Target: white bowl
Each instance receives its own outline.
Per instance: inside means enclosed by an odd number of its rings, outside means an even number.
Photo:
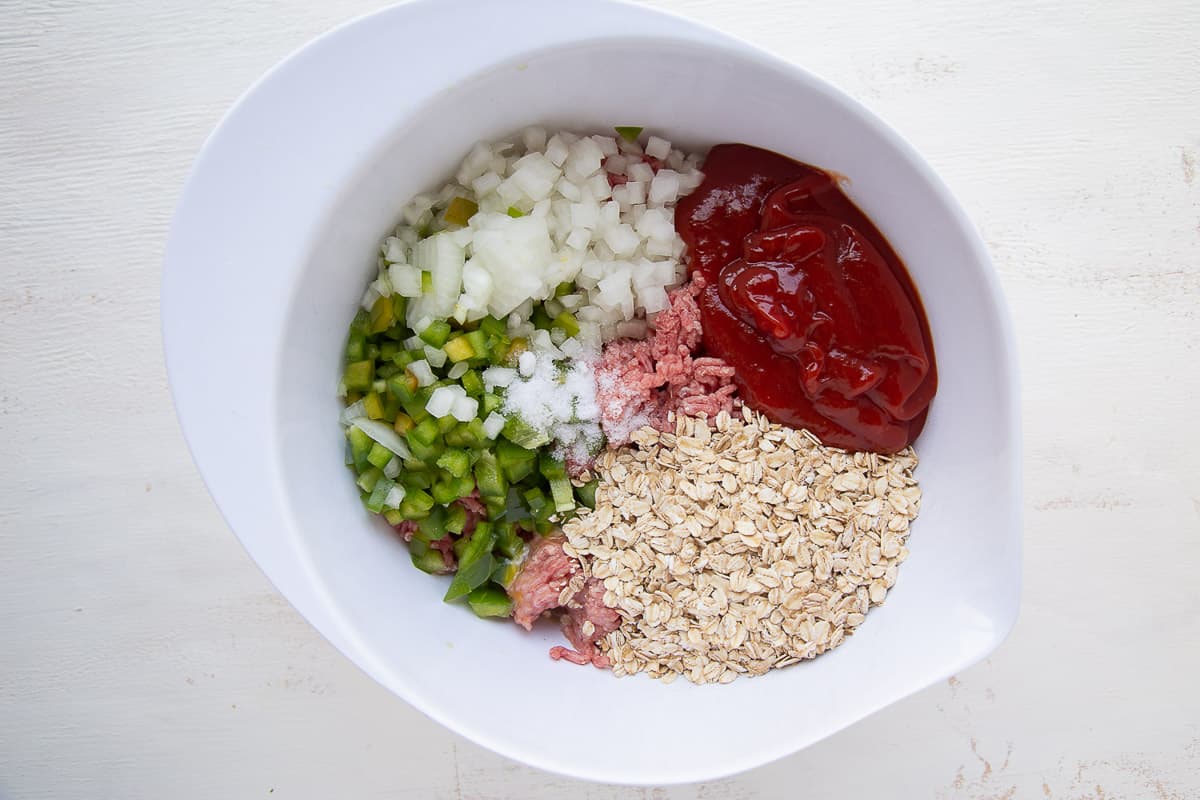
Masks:
[[[499,753],[548,770],[609,783],[663,784],[717,778],[788,755],[982,658],[999,644],[1015,620],[1019,593],[1019,424],[1014,343],[995,274],[978,235],[939,179],[898,135],[842,93],[807,73],[729,37],[679,18],[608,0],[535,1],[429,0],[397,6],[346,25],[311,43],[269,73],[230,111],[199,155],[171,227],[161,304],[167,364],[181,423],[197,464],[229,524],[277,588],[325,637],[376,680],[442,724]],[[552,662],[546,652],[561,636],[552,626],[529,635],[511,625],[482,622],[461,606],[442,604],[440,582],[411,568],[404,545],[364,512],[345,466],[335,390],[346,330],[374,263],[378,242],[411,194],[442,183],[473,142],[498,138],[534,122],[589,132],[634,123],[694,148],[732,140],[763,146],[849,176],[849,193],[890,239],[920,288],[931,323],[942,384],[918,447],[925,499],[896,588],[844,646],[812,662],[726,686],[671,685]]]

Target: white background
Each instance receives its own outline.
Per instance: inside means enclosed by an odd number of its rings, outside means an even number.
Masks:
[[[311,38],[379,1],[0,0],[0,686],[0,798],[710,798],[1029,798],[1189,800],[1200,796],[1200,349],[1200,7],[1195,2],[908,0],[654,0],[775,51],[836,82],[889,120],[923,152],[959,196],[986,237],[1011,304],[1022,352],[1025,423],[1025,591],[1021,617],[1011,638],[987,661],[793,757],[724,782],[668,789],[615,789],[549,776],[492,755],[427,720],[362,675],[306,625],[253,566],[217,513],[189,459],[171,408],[160,351],[158,300],[160,265],[169,218],[193,156],[227,107],[260,73]],[[561,730],[587,721],[583,697]],[[414,81],[438,65],[412,64]]]

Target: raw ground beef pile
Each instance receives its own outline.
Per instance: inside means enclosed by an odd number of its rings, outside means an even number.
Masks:
[[[535,537],[524,565],[508,590],[514,604],[513,619],[527,630],[531,629],[534,622],[546,612],[559,608],[565,609],[562,619],[563,632],[575,650],[559,646],[551,649],[551,657],[582,665],[590,663],[600,668],[609,667],[608,659],[597,650],[597,642],[620,625],[618,612],[603,605],[604,588],[602,582],[594,578],[584,579],[578,560],[570,557],[563,551],[564,537],[560,534],[545,537]]]
[[[732,412],[734,405],[733,367],[716,358],[695,356],[702,339],[700,311],[695,298],[704,286],[701,277],[669,293],[670,305],[655,317],[653,332],[644,340],[618,340],[606,345],[596,372],[602,427],[610,447],[626,444],[633,432],[649,424],[662,432],[672,428],[667,416],[672,412],[692,416],[704,414],[711,420],[721,411]]]

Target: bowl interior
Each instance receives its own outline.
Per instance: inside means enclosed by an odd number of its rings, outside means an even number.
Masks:
[[[310,254],[296,272],[278,357],[276,456],[295,536],[329,603],[375,678],[481,742],[552,768],[610,778],[708,773],[746,766],[801,746],[953,671],[991,648],[1004,635],[1014,612],[1015,429],[1004,327],[978,243],[929,173],[894,136],[826,86],[768,61],[680,42],[615,39],[540,51],[486,68],[435,97],[416,114],[397,119],[360,156],[356,172],[326,189],[332,199],[321,224],[306,235]],[[636,124],[694,149],[736,140],[767,147],[848,176],[847,191],[889,238],[915,278],[930,318],[942,383],[918,450],[925,503],[910,540],[911,554],[890,597],[840,649],[811,663],[723,687],[666,686],[644,678],[615,680],[607,672],[553,663],[546,650],[561,638],[553,625],[526,635],[513,625],[478,621],[465,607],[440,602],[444,582],[413,570],[406,550],[386,525],[364,512],[345,466],[334,392],[347,325],[374,267],[378,244],[413,193],[442,185],[474,141],[502,139],[530,123],[585,132],[609,131],[614,124]]]

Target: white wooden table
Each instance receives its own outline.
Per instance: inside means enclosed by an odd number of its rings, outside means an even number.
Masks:
[[[726,798],[1146,798],[1200,798],[1200,446],[1200,6],[1193,1],[889,0],[654,0],[772,49],[835,81],[887,118],[926,155],[968,207],[992,250],[1012,305],[1023,355],[1026,459],[1026,584],[1022,616],[1010,640],[986,662],[789,759],[712,785],[640,790],[587,785],[534,771],[490,754],[432,723],[359,673],[300,619],[250,562],[208,498],[177,429],[162,367],[157,298],[165,231],[191,159],[224,110],[260,73],[311,37],[381,2],[120,0],[0,0],[0,662],[0,798]]]

